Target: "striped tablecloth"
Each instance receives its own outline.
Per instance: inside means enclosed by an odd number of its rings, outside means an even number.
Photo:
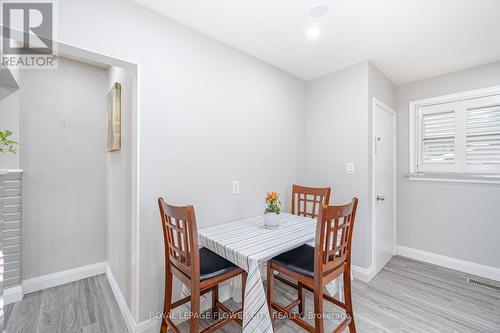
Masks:
[[[280,226],[276,229],[267,229],[264,225],[263,215],[256,217],[235,222],[219,225],[198,230],[201,245],[216,253],[244,269],[248,272],[243,313],[243,332],[273,332],[260,269],[260,265],[279,254],[307,243],[315,238],[316,220],[285,213],[280,213]]]

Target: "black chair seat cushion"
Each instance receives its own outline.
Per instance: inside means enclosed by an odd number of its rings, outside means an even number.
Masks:
[[[239,267],[229,261],[213,252],[205,248],[199,249],[200,259],[200,280],[204,280],[212,278],[223,274],[236,269]]]
[[[314,247],[306,244],[291,250],[287,252],[281,254],[271,259],[272,262],[288,269],[297,273],[310,277],[314,277]]]

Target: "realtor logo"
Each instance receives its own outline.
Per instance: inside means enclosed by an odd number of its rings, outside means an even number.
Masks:
[[[2,17],[3,33],[2,52],[2,64],[6,66],[21,68],[55,68],[57,58],[55,54],[54,29],[54,3],[51,1],[29,2],[15,1],[4,1],[2,4]]]

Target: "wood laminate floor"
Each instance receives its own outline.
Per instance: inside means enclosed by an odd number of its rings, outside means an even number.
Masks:
[[[123,333],[128,332],[105,274],[25,295],[23,301],[5,306],[5,333],[11,333]]]
[[[384,269],[368,284],[353,280],[353,297],[357,328],[359,333],[449,333],[453,332],[462,333],[476,332],[500,333],[500,292],[466,283],[469,275],[435,266],[395,256]],[[6,332],[11,333],[25,332],[30,333],[103,332],[127,332],[126,328],[105,276],[96,277],[26,295],[23,301],[6,307]],[[296,296],[293,291],[277,281],[275,290],[277,299],[282,303],[290,302]],[[332,318],[326,321],[326,331],[331,333],[341,310],[325,302],[326,315]],[[306,332],[288,320],[277,320],[275,328],[276,333]],[[242,328],[231,322],[217,332],[240,333]],[[306,293],[306,311],[312,311],[312,294]],[[237,308],[238,304],[228,300],[227,305],[232,308]],[[188,326],[186,322],[180,326],[183,332],[188,332]],[[201,326],[209,325],[205,320]]]
[[[500,292],[469,284],[466,279],[471,275],[400,257],[394,257],[374,279],[368,284],[355,280],[353,284],[353,302],[358,333],[500,333]],[[278,301],[285,305],[296,299],[296,291],[276,280],[275,285],[275,294]],[[331,332],[342,319],[338,319],[342,314],[341,309],[324,302],[326,315],[333,319],[325,321],[325,332]],[[275,326],[275,333],[307,332],[288,320],[277,320]],[[218,331],[226,333],[238,333],[242,330],[233,322]],[[314,310],[312,294],[306,292],[306,312]],[[184,332],[188,332],[188,326],[185,322],[182,327]],[[231,304],[231,309],[237,309],[236,304]],[[313,325],[314,320],[307,320]],[[205,321],[203,327],[209,326]]]

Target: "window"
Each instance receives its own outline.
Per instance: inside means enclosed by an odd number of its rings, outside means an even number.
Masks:
[[[487,106],[472,107],[467,109],[465,122],[466,132],[466,172],[500,173],[500,103],[498,99],[492,102],[493,106]]]
[[[450,173],[480,175],[500,175],[500,86],[485,89],[413,102],[410,103],[410,173]]]

